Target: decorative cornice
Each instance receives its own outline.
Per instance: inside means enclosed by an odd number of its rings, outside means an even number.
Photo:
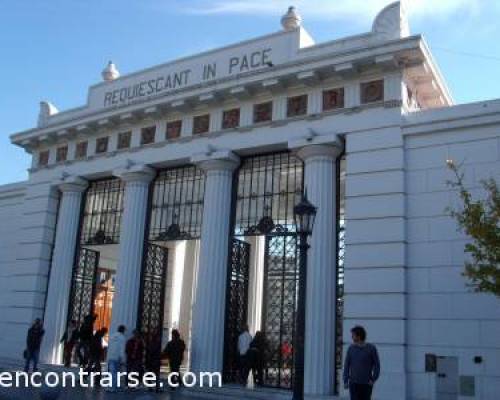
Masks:
[[[226,93],[231,96],[230,92],[232,88],[244,86],[247,90],[251,86],[258,87],[260,83],[276,78],[280,81],[286,78],[297,77],[297,68],[308,66],[308,71],[314,71],[318,69],[324,69],[328,65],[334,64],[332,57],[343,59],[351,57],[360,52],[373,52],[373,57],[396,52],[404,52],[408,56],[408,50],[420,50],[422,38],[417,36],[390,42],[374,44],[344,52],[325,53],[318,56],[297,59],[274,67],[272,71],[262,70],[249,72],[237,77],[222,78],[216,81],[201,85],[194,85],[184,89],[170,92],[167,100],[164,95],[151,98],[140,103],[86,113],[80,113],[42,129],[32,129],[11,135],[11,141],[21,146],[23,138],[32,138],[51,130],[71,129],[80,123],[89,123],[103,119],[120,119],[119,115],[128,115],[142,109],[146,109],[158,105],[173,104],[180,101],[187,100],[196,95],[196,91],[214,86],[220,87],[221,93]],[[353,62],[359,63],[371,62],[365,55],[360,54]],[[57,113],[61,115],[72,112],[76,110],[70,110]],[[78,107],[78,111],[85,110],[85,107]],[[259,75],[263,78],[258,80],[254,79]],[[247,77],[249,82],[241,84]],[[233,81],[236,86],[232,86]],[[382,51],[378,51],[380,47]]]
[[[88,185],[88,181],[78,176],[68,176],[63,174],[63,175],[56,183],[59,190],[64,193],[72,192],[81,193],[86,190]]]
[[[209,151],[205,153],[195,155],[191,158],[191,162],[206,172],[215,171],[233,171],[240,165],[240,160],[238,156],[229,150],[219,150],[211,151],[209,148]]]
[[[155,177],[156,171],[152,168],[144,164],[136,164],[129,160],[127,164],[124,167],[116,169],[113,173],[114,176],[118,177],[127,183],[132,182],[144,182],[148,183]]]
[[[288,144],[288,148],[293,151],[295,151],[298,157],[305,162],[314,157],[330,157],[335,160],[343,151],[344,147],[344,143],[337,134],[321,134],[314,131],[310,130],[309,134],[302,139],[291,141]]]

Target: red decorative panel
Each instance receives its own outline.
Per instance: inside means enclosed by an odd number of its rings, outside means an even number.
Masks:
[[[119,133],[118,138],[117,149],[123,149],[130,148],[131,144],[131,132],[129,131],[127,132],[125,132]]]
[[[88,146],[88,142],[87,141],[83,141],[76,144],[75,155],[75,159],[85,158],[87,155]]]
[[[307,95],[299,95],[301,96],[296,96],[288,98],[287,101],[287,117],[292,117],[296,116],[305,115],[307,112]]]
[[[366,82],[361,84],[361,103],[363,104],[381,101],[385,100],[384,99],[384,80],[375,80],[377,81]]]
[[[103,153],[107,152],[108,149],[109,137],[101,137],[96,140],[96,154]]]
[[[196,135],[206,133],[209,131],[210,118],[210,114],[207,114],[203,115],[197,116],[193,118],[193,134]]]
[[[56,162],[62,162],[67,160],[68,151],[68,147],[67,145],[63,145],[65,146],[58,147],[56,153]]]
[[[223,129],[227,129],[236,128],[239,126],[240,122],[240,110],[239,108],[235,108],[233,109],[227,110],[223,112],[222,130]]]
[[[155,140],[156,126],[152,126],[150,127],[142,128],[141,131],[141,145],[144,145],[154,143]]]
[[[166,132],[166,139],[172,139],[179,138],[181,135],[182,124],[182,120],[175,120],[177,121],[172,121],[167,123]]]
[[[344,107],[344,88],[338,88],[329,90],[323,92],[323,111],[331,110]]]
[[[263,103],[257,104],[254,105],[253,121],[254,123],[258,123],[270,121],[272,120],[272,115],[273,105],[272,101],[271,101]]]
[[[50,150],[46,150],[39,153],[38,164],[40,166],[44,166],[48,165],[50,152],[48,151]]]

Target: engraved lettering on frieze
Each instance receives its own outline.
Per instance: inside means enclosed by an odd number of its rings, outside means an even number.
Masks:
[[[271,48],[266,48],[261,50],[252,51],[242,55],[228,57],[226,61],[220,62],[210,62],[199,66],[195,66],[152,78],[143,80],[132,84],[104,92],[103,106],[108,107],[129,104],[138,101],[143,98],[154,97],[198,83],[205,82],[227,76],[244,73],[252,70],[272,65]],[[218,64],[226,64],[226,66],[219,68]]]

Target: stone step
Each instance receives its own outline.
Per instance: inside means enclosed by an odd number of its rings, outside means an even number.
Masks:
[[[223,387],[211,388],[205,387],[201,388],[197,387],[189,388],[183,388],[182,393],[190,396],[209,399],[228,399],[226,400],[234,399],[271,400],[292,400],[292,391],[267,388],[245,388],[241,386],[233,385],[224,385]]]
[[[220,388],[201,388],[197,387],[189,388],[182,388],[182,395],[192,396],[198,398],[219,400],[241,400],[245,399],[254,400],[292,400],[292,392],[287,390],[283,390],[267,388],[246,388],[235,385],[225,385]],[[340,400],[340,397],[326,396],[305,396],[305,400]]]

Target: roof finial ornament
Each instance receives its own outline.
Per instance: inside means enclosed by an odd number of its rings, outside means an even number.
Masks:
[[[38,127],[43,127],[47,126],[49,118],[54,115],[58,113],[58,109],[51,103],[47,101],[41,101],[40,104],[40,108],[38,118]]]
[[[301,26],[302,19],[300,15],[296,10],[295,6],[290,6],[286,14],[282,16],[281,21],[282,26],[285,31],[291,31],[296,29]]]
[[[109,61],[108,65],[106,66],[102,72],[102,77],[104,81],[112,81],[116,79],[120,76],[120,74],[115,65],[112,61]]]

